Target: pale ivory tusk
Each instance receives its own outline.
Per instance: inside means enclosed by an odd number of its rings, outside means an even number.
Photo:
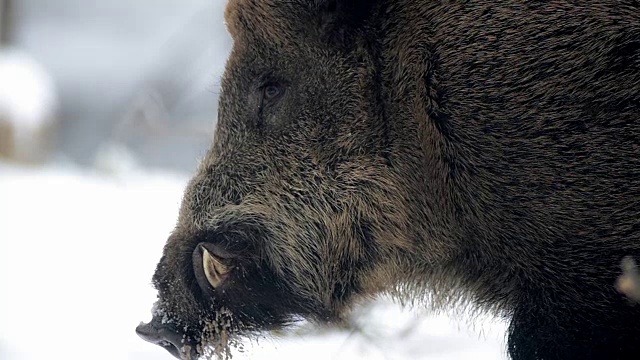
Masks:
[[[222,276],[229,272],[228,271],[227,267],[219,261],[216,257],[211,255],[204,247],[202,248],[203,254],[202,258],[205,275],[209,283],[215,288],[216,288],[221,284],[222,280]]]

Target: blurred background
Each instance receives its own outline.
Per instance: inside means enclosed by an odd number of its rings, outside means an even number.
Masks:
[[[168,352],[138,339],[133,330],[140,321],[149,321],[151,306],[157,296],[149,281],[177,216],[182,190],[210,143],[215,125],[220,78],[232,44],[223,24],[224,0],[0,0],[0,360],[81,359],[170,359]],[[472,317],[461,308],[452,313],[427,313],[419,308],[406,310],[386,299],[361,306],[344,329],[319,329],[307,323],[286,334],[248,344],[235,358],[277,359],[496,359],[503,358],[505,324],[485,316]]]
[[[8,96],[19,104],[1,104],[3,122],[19,128],[39,122],[46,133],[39,140],[47,142],[46,154],[23,154],[15,148],[11,157],[60,159],[82,166],[95,166],[104,156],[116,151],[129,151],[141,166],[190,171],[210,142],[215,119],[219,80],[231,42],[223,23],[224,0],[165,0],[143,1],[117,0],[101,1],[57,0],[0,0],[3,4],[3,40],[0,61],[3,67],[1,91],[15,94]],[[15,147],[45,147],[38,143],[29,144],[33,139],[16,139]],[[20,69],[21,74],[4,74],[12,70]],[[39,107],[39,109],[23,109],[19,107]],[[14,129],[14,135],[23,129]]]

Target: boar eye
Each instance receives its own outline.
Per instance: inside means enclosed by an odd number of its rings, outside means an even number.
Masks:
[[[258,126],[262,125],[268,122],[272,122],[274,118],[272,111],[274,107],[284,94],[285,88],[281,82],[269,81],[263,84],[258,90],[257,94],[259,98],[258,114]]]
[[[272,101],[280,97],[283,91],[281,86],[279,84],[275,83],[269,83],[264,86],[262,90],[264,100],[268,101]]]

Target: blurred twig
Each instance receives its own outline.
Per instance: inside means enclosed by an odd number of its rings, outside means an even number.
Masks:
[[[132,102],[124,116],[117,123],[113,131],[113,137],[117,139],[128,135],[135,134],[149,135],[159,137],[187,137],[208,138],[212,136],[213,130],[213,126],[205,126],[197,127],[192,125],[188,127],[182,126],[171,126],[171,115],[163,98],[157,90],[152,89],[140,93]],[[190,121],[190,123],[197,123],[204,124],[213,122],[211,121]]]
[[[412,335],[424,320],[425,314],[413,317],[407,321],[401,320],[404,326],[391,331],[377,312],[385,305],[384,301],[379,300],[360,305],[346,318],[342,322],[325,325],[309,323],[304,324],[296,328],[291,332],[284,332],[280,335],[291,336],[305,336],[324,335],[333,332],[337,332],[346,333],[346,337],[340,346],[336,351],[331,358],[339,357],[340,353],[349,345],[355,342],[378,349],[380,354],[385,358],[392,358],[390,351],[395,351],[396,345]]]
[[[116,116],[117,121],[112,131],[111,140],[120,140],[130,135],[140,135],[160,137],[177,137],[210,138],[213,133],[213,119],[186,119],[182,116],[181,121],[176,121],[175,110],[189,95],[193,91],[194,83],[202,78],[202,69],[196,69],[190,74],[185,75],[185,69],[194,70],[195,63],[201,65],[208,56],[206,49],[200,49],[201,43],[194,43],[188,40],[193,37],[194,24],[198,23],[197,18],[205,15],[209,16],[212,4],[208,2],[203,2],[189,15],[175,33],[167,39],[150,62],[145,71],[135,83],[133,92],[127,97],[124,106],[124,114]],[[199,55],[189,58],[191,64],[184,64],[184,54],[193,49],[184,49],[184,46],[198,46]],[[207,124],[202,126],[192,124]],[[173,73],[173,77],[166,76]],[[175,123],[180,126],[171,126]],[[212,59],[207,59],[209,64]]]

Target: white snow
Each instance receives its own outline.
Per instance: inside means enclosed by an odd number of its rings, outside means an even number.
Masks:
[[[175,222],[186,177],[173,174],[141,172],[122,174],[116,177],[59,166],[42,169],[21,168],[0,163],[0,360],[94,359],[168,360],[172,358],[165,350],[140,340],[133,331],[140,321],[148,321],[156,295],[149,281],[165,241]],[[444,315],[424,316],[413,328],[418,312],[404,311],[386,301],[381,301],[367,317],[359,319],[363,333],[325,332],[318,334],[265,340],[251,346],[242,354],[237,354],[233,359],[471,359],[475,360],[504,358],[504,324],[488,319],[472,328],[465,321],[456,322]]]

